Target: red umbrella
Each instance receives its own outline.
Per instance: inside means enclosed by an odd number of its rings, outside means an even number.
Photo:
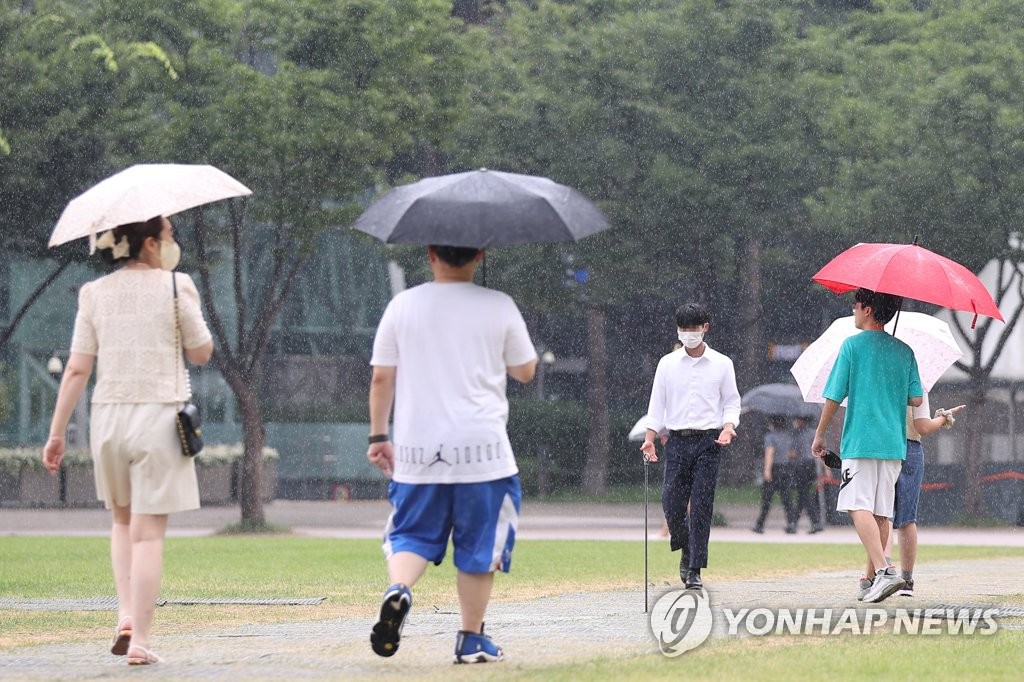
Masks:
[[[1003,321],[1002,316],[990,293],[974,273],[962,265],[915,244],[860,243],[839,254],[813,276],[812,280],[839,294],[863,287],[870,290],[914,299],[961,311],[973,312],[975,324],[979,314]]]

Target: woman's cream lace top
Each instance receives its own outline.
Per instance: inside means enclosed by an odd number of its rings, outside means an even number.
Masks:
[[[93,355],[97,358],[96,383],[92,396],[92,403],[163,403],[187,401],[191,395],[185,361],[175,333],[174,304],[171,273],[157,269],[122,269],[84,285],[80,288],[78,309],[70,352]],[[202,315],[198,291],[188,274],[176,273],[180,312],[181,339],[185,348],[194,348],[211,341],[211,335]]]

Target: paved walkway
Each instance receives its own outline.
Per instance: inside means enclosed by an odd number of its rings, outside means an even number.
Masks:
[[[364,618],[303,621],[202,630],[185,635],[159,635],[159,651],[169,662],[143,671],[129,669],[122,660],[107,654],[105,640],[25,647],[0,652],[0,669],[4,680],[97,679],[138,679],[140,673],[153,680],[243,679],[248,680],[355,679],[450,680],[454,633],[459,624],[456,604],[414,604],[398,654],[387,660],[373,655],[367,643],[371,620]],[[489,670],[526,670],[546,665],[586,661],[597,657],[660,656],[644,606],[642,588],[623,592],[567,594],[537,600],[496,602],[489,608],[487,629],[506,650],[506,662],[490,665]],[[1024,557],[977,562],[956,561],[932,563],[916,577],[917,598],[891,598],[882,604],[895,620],[895,609],[925,608],[939,604],[1008,604],[1020,599]],[[857,571],[812,574],[788,579],[723,581],[707,586],[713,611],[713,637],[727,637],[723,609],[770,607],[863,608],[852,595]],[[1000,626],[1020,629],[1021,618],[1000,619]],[[655,586],[650,594],[652,611],[656,600],[669,586]],[[962,585],[984,585],[970,594],[963,594]],[[564,632],[573,631],[572,647],[565,646]]]
[[[393,659],[380,659],[370,652],[367,641],[371,620],[364,618],[317,620],[202,630],[186,635],[159,635],[159,651],[170,663],[144,671],[129,670],[123,660],[107,655],[104,641],[24,647],[0,652],[0,675],[4,680],[107,679],[142,673],[149,679],[210,679],[286,680],[305,679],[440,679],[451,677],[450,658],[458,625],[457,604],[415,604],[400,651]],[[488,612],[488,630],[506,650],[508,660],[500,665],[511,671],[598,657],[660,656],[644,607],[644,593],[641,588],[623,592],[568,594],[526,601],[495,602]],[[918,598],[886,601],[887,609],[970,603],[1020,604],[1024,558],[976,562],[932,562],[917,577]],[[858,571],[804,575],[796,579],[722,581],[708,586],[713,609],[791,606],[838,607],[858,606],[851,592]],[[527,502],[518,537],[642,540],[644,529],[641,505],[580,505]],[[337,502],[276,501],[266,506],[267,521],[290,527],[299,534],[334,537],[379,537],[390,508],[379,501]],[[0,509],[0,534],[108,534],[109,516],[103,509],[44,510],[40,509]],[[729,526],[713,529],[712,538],[720,541],[858,543],[852,527],[830,527],[824,533],[785,535],[780,518],[772,518],[764,535],[752,534],[753,507],[719,507]],[[1024,528],[966,529],[922,528],[922,543],[1024,546]],[[213,507],[172,516],[171,535],[206,535],[238,520],[237,507]],[[649,531],[654,537],[660,529],[660,509],[651,506]],[[650,607],[672,585],[650,586]],[[715,615],[715,633],[723,637],[724,617]],[[574,631],[573,647],[563,646],[565,631]],[[959,591],[964,584],[981,586],[968,594]],[[173,619],[172,606],[160,618]]]

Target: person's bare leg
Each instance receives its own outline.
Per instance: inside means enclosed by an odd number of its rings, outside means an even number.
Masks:
[[[869,565],[876,567],[885,567],[884,547],[880,524],[874,514],[867,510],[850,510],[849,513],[859,538],[867,553]]]
[[[899,529],[900,565],[901,571],[905,574],[912,574],[916,561],[918,541],[918,530],[916,522],[907,525]]]
[[[891,520],[886,519],[887,525],[886,530],[887,534],[884,544],[883,554],[885,559],[884,565],[880,567],[874,566],[870,560],[867,560],[865,578],[873,578],[875,571],[879,568],[885,568],[891,565],[893,538],[894,534],[892,531]],[[902,561],[903,551],[902,534],[901,537],[900,548]]]
[[[164,539],[167,523],[167,515],[132,514],[130,527],[131,549],[132,554],[130,588],[132,604],[133,633],[129,651],[132,656],[131,648],[139,647],[149,649],[152,622],[162,577]]]
[[[890,521],[887,517],[874,515],[878,527],[880,543],[882,549],[883,559],[882,563],[876,566],[876,570],[886,568],[891,564],[890,560],[890,556],[892,540],[892,526]]]
[[[132,600],[130,586],[132,547],[130,535],[131,512],[130,506],[122,507],[114,506],[112,510],[111,559],[115,590],[118,602],[118,624],[122,626],[131,627]]]
[[[484,617],[489,601],[493,585],[494,573],[466,573],[458,570],[457,579],[457,587],[460,605],[462,624],[462,630],[475,633],[481,633]]]
[[[414,585],[425,572],[428,565],[428,560],[414,552],[395,552],[388,560],[388,570],[389,578],[392,584],[403,584],[410,588]]]

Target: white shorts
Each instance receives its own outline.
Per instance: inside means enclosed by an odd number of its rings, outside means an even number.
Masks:
[[[895,500],[895,486],[901,470],[902,459],[887,459],[857,458],[855,459],[843,459],[840,478],[841,482],[837,502],[837,511],[867,510],[877,516],[892,517]]]
[[[145,404],[93,404],[90,425],[90,436],[97,495],[107,508],[130,506],[133,513],[146,514],[165,514],[199,508],[200,504],[194,459],[183,455],[175,421],[178,405],[173,403]]]

